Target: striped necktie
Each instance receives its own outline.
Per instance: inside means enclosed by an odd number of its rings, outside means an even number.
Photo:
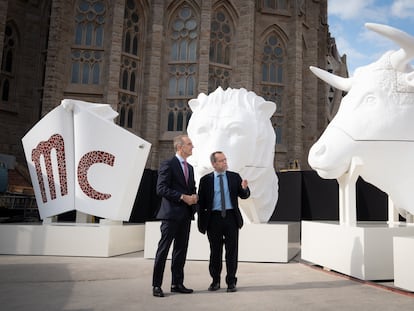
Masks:
[[[189,171],[188,170],[188,164],[186,160],[183,161],[184,173],[186,184],[188,184]]]

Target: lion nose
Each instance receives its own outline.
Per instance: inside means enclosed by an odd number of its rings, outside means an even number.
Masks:
[[[319,144],[314,146],[315,147],[313,151],[314,156],[318,157],[322,157],[326,152],[327,148],[325,144]]]

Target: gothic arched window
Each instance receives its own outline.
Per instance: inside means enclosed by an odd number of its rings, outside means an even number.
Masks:
[[[72,62],[71,83],[78,84],[100,84],[100,76],[102,71],[103,53],[104,27],[106,15],[106,5],[105,1],[97,0],[78,0],[75,7],[75,26],[74,43],[71,54]]]
[[[137,117],[138,111],[140,89],[142,73],[142,59],[145,29],[144,31],[144,17],[142,8],[138,0],[127,0],[125,6],[124,15],[123,36],[121,60],[118,111],[126,111],[126,113],[119,115],[119,124],[124,127],[133,129],[134,121]]]
[[[166,127],[168,131],[185,131],[191,112],[187,104],[188,100],[192,98],[196,95],[197,78],[196,75],[198,70],[197,61],[199,30],[199,20],[195,14],[194,10],[189,5],[184,3],[175,10],[169,23],[168,36],[170,42],[170,46],[168,62],[168,92],[166,95],[166,107],[167,123]]]
[[[276,112],[272,118],[272,122],[276,133],[276,144],[282,144],[282,134],[284,112],[283,111],[283,99],[285,86],[284,82],[285,76],[284,72],[285,62],[285,49],[277,33],[271,32],[266,38],[263,44],[261,67],[261,94],[265,99],[276,103]]]
[[[219,85],[224,89],[228,88],[230,84],[232,68],[230,64],[232,49],[232,40],[234,36],[234,33],[232,21],[229,15],[224,8],[220,8],[217,10],[213,11],[211,21],[210,44],[210,49],[209,58],[210,62],[209,71],[209,82],[208,89],[209,93],[213,92]]]
[[[3,49],[2,54],[2,60],[0,76],[0,103],[8,103],[10,100],[14,77],[15,71],[16,56],[17,36],[17,32],[15,28],[9,23],[7,23],[5,28]]]

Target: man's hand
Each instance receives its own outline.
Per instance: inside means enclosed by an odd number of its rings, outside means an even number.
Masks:
[[[248,182],[245,178],[244,181],[243,179],[241,185],[244,190],[246,190],[248,186]]]
[[[182,200],[188,205],[193,205],[197,203],[198,201],[198,196],[197,194],[187,195],[183,194],[182,196]]]

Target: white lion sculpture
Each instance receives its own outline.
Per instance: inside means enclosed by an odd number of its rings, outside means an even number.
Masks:
[[[220,87],[208,96],[202,92],[196,99],[189,100],[189,105],[193,113],[188,124],[187,131],[195,147],[189,161],[194,166],[196,182],[204,175],[212,171],[209,155],[215,151],[223,151],[227,156],[229,169],[238,173],[244,178],[248,180],[251,193],[250,199],[240,201],[240,206],[245,215],[245,220],[255,223],[266,223],[272,215],[278,199],[278,180],[273,165],[275,146],[275,133],[270,120],[276,108],[275,103],[265,100],[253,92],[242,89],[229,89],[224,90]]]

